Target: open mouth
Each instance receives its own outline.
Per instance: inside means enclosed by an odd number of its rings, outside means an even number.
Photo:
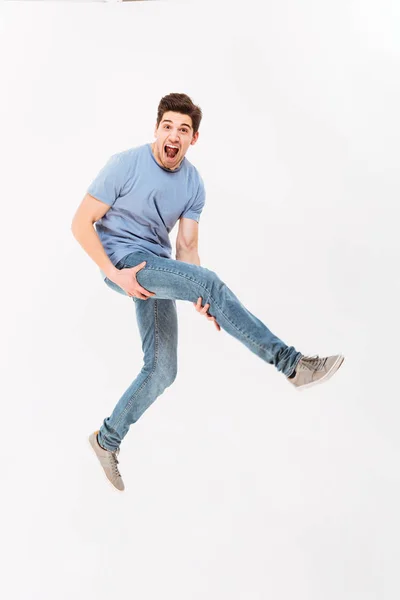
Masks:
[[[168,144],[164,146],[164,151],[168,158],[171,159],[175,158],[179,151],[179,148],[177,147],[172,146]]]

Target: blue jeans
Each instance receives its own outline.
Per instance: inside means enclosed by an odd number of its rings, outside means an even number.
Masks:
[[[133,267],[146,260],[146,264],[136,275],[139,284],[156,295],[146,300],[133,297],[138,325],[141,337],[144,363],[140,372],[121,397],[110,416],[104,420],[98,435],[100,444],[105,448],[112,451],[116,450],[132,424],[136,422],[147,408],[152,404],[175,379],[177,374],[177,323],[176,300],[195,302],[202,296],[202,305],[209,303],[208,313],[215,317],[221,328],[241,342],[264,361],[273,365],[286,376],[292,374],[302,355],[292,346],[288,346],[271,332],[261,321],[248,311],[235,295],[216,273],[204,267],[171,259],[162,258],[144,250],[131,252],[116,264],[117,269]],[[125,291],[106,277],[105,283],[116,291],[130,297]]]

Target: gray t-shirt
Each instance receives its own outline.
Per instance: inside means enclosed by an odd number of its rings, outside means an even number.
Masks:
[[[170,171],[158,164],[152,152],[151,144],[147,143],[112,155],[88,188],[87,192],[97,199],[111,206],[105,215],[95,223],[95,229],[110,260],[115,265],[126,255],[136,250],[145,249],[160,257],[171,258],[171,244],[168,235],[180,217],[193,219],[198,222],[205,202],[205,191],[203,181],[198,171],[185,157],[177,170]],[[106,275],[100,269],[103,280]]]

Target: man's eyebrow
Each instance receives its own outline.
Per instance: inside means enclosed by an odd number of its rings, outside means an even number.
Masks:
[[[182,123],[181,126],[187,126],[190,130],[191,128],[191,126],[190,125],[186,123]],[[169,120],[165,119],[161,122],[163,123],[167,122],[172,123],[172,120]]]

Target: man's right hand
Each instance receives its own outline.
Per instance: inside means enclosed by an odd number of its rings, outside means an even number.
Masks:
[[[124,268],[120,270],[117,270],[108,278],[120,287],[130,296],[146,300],[155,295],[155,293],[147,290],[140,285],[136,278],[136,273],[144,267],[147,261],[145,261],[131,268]]]

